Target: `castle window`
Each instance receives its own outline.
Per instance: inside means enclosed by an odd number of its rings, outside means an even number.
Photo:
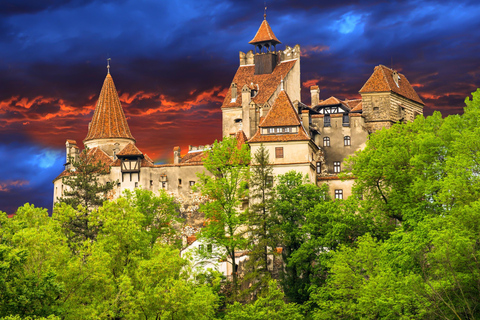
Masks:
[[[335,199],[343,199],[343,189],[335,189]]]
[[[165,189],[166,187],[166,182],[162,182],[162,188]]]
[[[351,144],[351,137],[349,136],[345,136],[344,139],[344,146],[350,146]]]
[[[189,183],[190,187],[191,187],[195,185],[195,181],[189,181]]]
[[[182,184],[182,179],[178,179],[178,186],[181,186]]]
[[[118,189],[119,188],[121,187],[121,183],[119,181],[117,184]]]
[[[212,244],[207,244],[207,252],[211,253],[213,251],[213,247]]]
[[[329,114],[325,114],[324,117],[324,127],[331,127],[330,115]]]
[[[242,123],[242,119],[240,118],[238,118],[233,121],[236,123]]]
[[[316,172],[317,174],[321,174],[321,162],[316,162]]]
[[[153,180],[150,180],[150,187],[153,187]]]
[[[278,158],[282,158],[284,157],[283,148],[284,147],[276,147],[275,150],[275,157]]]
[[[342,120],[342,124],[344,127],[348,127],[350,126],[349,119],[349,115],[347,114],[343,114]]]
[[[330,145],[330,138],[328,137],[324,137],[323,140],[323,146],[325,147],[329,147]]]
[[[334,173],[340,173],[341,171],[341,163],[339,161],[335,161],[333,164],[334,164]]]
[[[204,250],[204,245],[202,244],[200,244],[198,248],[200,252],[203,252]]]
[[[138,188],[138,182],[135,182],[135,188]]]

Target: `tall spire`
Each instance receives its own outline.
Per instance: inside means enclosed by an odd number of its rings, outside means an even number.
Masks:
[[[133,140],[133,144],[135,140],[131,133],[114,84],[113,79],[109,71],[110,67],[109,63],[110,59],[108,59],[107,69],[108,71],[107,75],[104,81],[92,120],[89,125],[88,133],[83,142],[98,139],[102,139],[121,138]]]
[[[266,19],[266,6],[265,8],[264,19],[261,24],[255,36],[249,43],[255,45],[270,44],[268,45],[274,46],[277,44],[281,44],[281,43],[276,37]]]

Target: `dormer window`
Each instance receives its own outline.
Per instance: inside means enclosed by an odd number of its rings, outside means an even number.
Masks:
[[[394,81],[398,88],[399,88],[399,85],[400,77],[396,71],[393,71],[392,76]]]
[[[268,134],[275,134],[288,133],[292,133],[293,131],[292,127],[270,127],[272,128],[268,128]]]

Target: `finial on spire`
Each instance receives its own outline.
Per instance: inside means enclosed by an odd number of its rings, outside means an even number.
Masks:
[[[107,73],[110,74],[110,63],[109,65],[111,58],[108,58],[107,61]]]
[[[266,20],[266,9],[267,11],[266,0],[264,3],[264,20]]]
[[[281,77],[281,91],[284,91],[284,87],[283,74]]]

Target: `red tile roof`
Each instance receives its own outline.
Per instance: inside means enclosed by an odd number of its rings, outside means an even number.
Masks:
[[[272,30],[266,19],[264,19],[261,24],[255,36],[249,43],[251,44],[255,44],[263,42],[272,42],[275,44],[280,44],[281,42],[277,39]]]
[[[180,164],[187,164],[202,163],[203,161],[206,157],[207,156],[205,151],[199,151],[195,152],[190,152],[181,158]]]
[[[110,74],[107,74],[100,94],[92,120],[89,126],[87,135],[84,141],[105,138],[125,138],[135,140],[131,133],[125,116],[112,78]]]
[[[229,88],[221,108],[242,107],[242,96],[241,89],[245,85],[249,86],[252,82],[254,85],[258,85],[259,89],[257,95],[251,99],[252,101],[260,105],[265,104],[271,97],[280,85],[281,79],[286,77],[297,61],[298,60],[292,60],[283,62],[276,66],[271,74],[261,74],[255,75],[255,65],[239,66],[232,82],[237,85],[237,96],[236,101],[232,102],[231,88]]]
[[[380,66],[376,66],[373,73],[364,85],[360,90],[359,93],[382,92],[389,92],[391,91],[409,99],[424,105],[423,101],[420,98],[404,75],[399,73],[397,74],[400,78],[397,85],[394,80],[393,77],[394,70],[382,65],[378,65]]]
[[[143,155],[143,153],[132,143],[130,143],[120,151],[117,155],[118,156],[137,155]]]
[[[287,141],[308,141],[310,138],[302,126],[297,113],[286,92],[282,90],[262,122],[260,123],[259,128],[253,137],[248,141],[249,143],[262,142]],[[299,129],[297,133],[285,134],[261,134],[261,128],[270,127],[274,127],[277,126],[297,126]]]
[[[362,99],[357,99],[353,100],[346,100],[345,102],[349,108],[350,108],[351,112],[356,111],[361,111],[362,109]]]
[[[237,147],[239,149],[241,149],[243,145],[247,142],[248,139],[245,134],[243,130],[241,130],[236,133]]]
[[[301,123],[297,113],[293,105],[288,96],[283,89],[279,94],[273,105],[268,112],[264,119],[260,124],[259,127],[266,127],[289,126],[299,126]]]

